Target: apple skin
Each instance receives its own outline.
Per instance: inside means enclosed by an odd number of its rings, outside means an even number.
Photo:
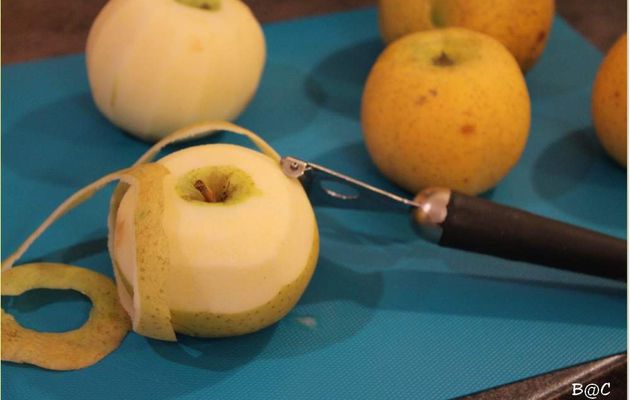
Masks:
[[[206,10],[183,4],[175,0],[111,0],[106,4],[93,23],[88,36],[86,52],[88,78],[93,98],[98,109],[113,123],[129,133],[147,141],[154,141],[184,126],[206,120],[233,120],[242,112],[254,95],[259,84],[265,61],[265,41],[261,27],[245,3],[238,0],[208,0],[208,3],[219,3],[218,9]]]
[[[594,82],[592,97],[592,112],[593,120],[598,139],[608,154],[620,164],[625,167],[627,163],[627,35],[623,34],[615,43],[608,52],[599,69]]]
[[[384,175],[406,190],[415,193],[432,186],[448,187],[472,195],[486,191],[496,185],[518,161],[526,143],[530,125],[530,100],[523,75],[511,54],[498,41],[487,35],[460,27],[412,33],[391,43],[379,57],[369,74],[362,97],[361,120],[368,152],[378,168]],[[448,60],[441,60],[446,55]]]
[[[279,165],[269,157],[244,147],[222,144],[188,147],[157,161],[171,172],[163,179],[164,207],[162,214],[162,225],[168,244],[169,270],[164,288],[169,305],[172,325],[176,332],[195,336],[208,337],[233,336],[253,332],[275,323],[287,314],[298,301],[310,280],[318,259],[319,242],[316,220],[310,203],[299,181],[284,176]],[[138,200],[131,187],[123,197],[117,210],[114,227],[115,233],[111,250],[122,298],[133,298],[133,280],[138,252],[134,239],[136,229],[134,215]],[[232,202],[227,198],[224,202],[208,203],[183,196],[179,188],[189,177],[192,171],[204,171],[209,168],[225,171],[237,169],[250,177],[256,188],[244,188],[245,195]],[[242,186],[246,180],[241,180],[232,185]]]
[[[259,306],[246,311],[233,313],[201,312],[194,312],[178,310],[171,310],[172,323],[176,332],[192,336],[205,337],[220,337],[241,335],[255,332],[276,323],[289,313],[297,303],[305,290],[314,272],[317,263],[319,248],[318,232],[314,232],[315,239],[313,243],[303,272],[292,282],[281,287],[274,298]]]
[[[408,33],[446,27],[463,27],[490,35],[507,47],[517,60],[523,71],[527,71],[532,67],[543,51],[550,33],[555,11],[555,0],[485,0],[481,1],[461,0],[378,0],[380,29],[384,41],[388,43]]]

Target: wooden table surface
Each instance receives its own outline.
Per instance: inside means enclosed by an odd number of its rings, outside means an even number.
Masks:
[[[89,27],[106,0],[10,0],[2,2],[2,64],[31,60],[58,55],[83,52]],[[557,0],[557,12],[600,49],[604,52],[619,35],[626,31],[626,0]],[[373,5],[376,0],[245,0],[262,23],[288,19],[301,16],[321,14]]]

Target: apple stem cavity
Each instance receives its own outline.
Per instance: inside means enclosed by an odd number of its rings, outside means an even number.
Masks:
[[[174,0],[177,2],[184,5],[204,10],[215,11],[219,10],[221,5],[221,0]]]
[[[440,56],[436,57],[431,61],[433,61],[433,65],[441,67],[446,66],[446,67],[451,66],[455,64],[454,60],[447,55],[443,50],[440,55]]]
[[[234,204],[243,201],[252,196],[260,193],[253,182],[250,176],[243,171],[235,167],[227,166],[208,166],[189,171],[188,173],[178,179],[176,186],[176,191],[181,198],[188,201],[197,201],[209,204],[227,203]]]
[[[196,180],[194,184],[195,189],[197,189],[202,195],[205,201],[209,203],[214,203],[218,202],[218,201],[213,191],[201,180]]]

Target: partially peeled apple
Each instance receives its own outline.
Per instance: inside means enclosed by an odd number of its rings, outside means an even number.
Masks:
[[[245,3],[239,0],[110,0],[98,15],[90,30],[86,51],[87,71],[92,95],[98,109],[113,123],[129,133],[147,141],[155,141],[176,130],[194,123],[210,120],[233,120],[242,112],[254,95],[259,84],[265,61],[265,41],[261,26]]]
[[[210,337],[239,335],[256,331],[276,322],[289,312],[301,296],[313,273],[318,255],[318,231],[312,207],[299,181],[286,177],[279,166],[278,159],[244,147],[228,144],[212,144],[186,148],[158,160],[155,169],[141,176],[137,183],[124,192],[116,191],[110,218],[110,250],[116,273],[121,301],[131,316],[136,328],[143,329],[136,313],[144,308],[136,303],[144,300],[143,293],[134,297],[134,291],[141,290],[145,280],[157,279],[155,269],[163,267],[162,282],[144,292],[153,291],[146,307],[148,313],[155,313],[153,319],[170,319],[173,331],[195,336]],[[149,330],[140,333],[162,339],[174,339],[173,333],[157,332]],[[154,273],[148,275],[144,268],[153,269]],[[159,217],[151,223],[151,215]],[[149,264],[145,257],[154,257]]]
[[[233,336],[257,331],[278,321],[290,311],[302,295],[315,269],[319,251],[319,236],[314,212],[307,196],[299,181],[288,177],[282,172],[279,155],[265,142],[252,132],[227,122],[206,122],[181,129],[158,142],[130,168],[108,174],[76,192],[61,204],[2,264],[2,271],[8,271],[46,229],[69,210],[82,203],[111,182],[120,181],[112,197],[109,218],[109,246],[120,303],[130,317],[133,330],[141,335],[163,340],[176,340],[176,332],[201,337]],[[170,143],[206,136],[220,130],[243,135],[249,138],[261,152],[230,144],[214,144],[191,147],[175,152],[155,162],[151,162],[155,155]]]

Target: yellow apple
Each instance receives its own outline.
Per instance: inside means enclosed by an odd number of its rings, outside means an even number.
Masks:
[[[193,123],[211,119],[233,120],[244,110],[257,89],[265,62],[265,41],[260,25],[245,4],[238,0],[110,0],[97,17],[89,33],[86,52],[88,77],[92,94],[97,107],[112,123],[147,141],[156,140],[177,129]]]
[[[390,42],[406,34],[417,31],[448,27],[461,27],[486,33],[498,40],[509,49],[519,63],[523,71],[530,69],[542,52],[550,33],[555,7],[554,0],[485,0],[481,1],[461,0],[379,0],[379,19],[381,32],[384,40]]]
[[[369,74],[362,98],[361,120],[368,151],[376,165],[384,175],[412,193],[431,186],[444,186],[470,194],[476,194],[492,188],[506,175],[519,159],[527,140],[530,123],[530,101],[524,78],[518,64],[504,46],[490,36],[461,28],[449,28],[410,34],[391,43],[379,57]]]
[[[206,337],[240,335],[261,329],[279,320],[296,304],[312,275],[318,256],[318,239],[317,226],[311,205],[299,182],[284,175],[278,163],[270,157],[244,147],[226,144],[214,144],[187,148],[168,155],[156,162],[164,168],[165,173],[154,173],[152,178],[140,178],[139,185],[132,185],[123,196],[116,211],[112,244],[110,250],[119,281],[122,305],[129,311],[134,308],[129,304],[141,280],[156,278],[145,273],[141,264],[143,257],[163,253],[156,261],[165,260],[164,293],[173,329],[184,334]],[[148,215],[159,216],[158,226],[150,231],[140,231],[141,219]],[[146,182],[159,188],[150,195],[139,191]],[[175,339],[164,334],[158,338]],[[151,308],[158,302],[149,302]]]
[[[625,34],[620,37],[609,51],[599,69],[594,83],[592,97],[592,113],[595,129],[600,142],[611,157],[624,166],[627,164],[627,35]]]

